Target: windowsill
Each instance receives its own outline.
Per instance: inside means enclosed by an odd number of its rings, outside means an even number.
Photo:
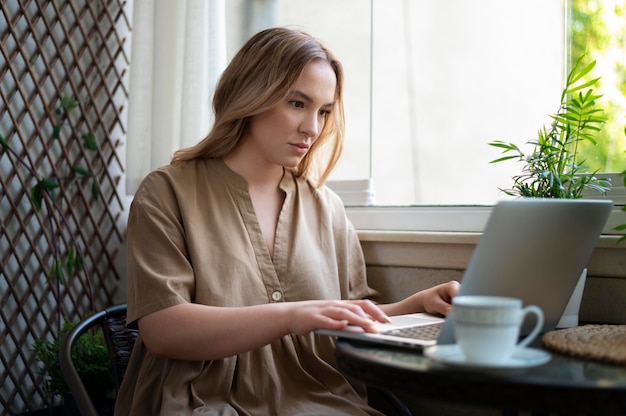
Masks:
[[[396,207],[388,206],[346,206],[346,213],[357,230],[371,230],[396,232],[400,231],[436,233],[480,233],[484,229],[493,206],[402,206]],[[622,210],[621,206],[615,205],[603,231],[604,234],[615,234],[614,227],[626,223],[626,211]]]

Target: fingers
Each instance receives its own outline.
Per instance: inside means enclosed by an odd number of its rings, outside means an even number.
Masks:
[[[317,326],[329,329],[340,329],[348,325],[356,326],[361,328],[366,332],[378,332],[375,322],[391,322],[386,314],[377,306],[369,300],[359,300],[355,301],[339,301],[321,302],[317,304],[316,318]]]
[[[449,302],[451,302],[452,298],[457,294],[461,286],[460,282],[456,281],[457,280],[453,280],[444,284],[444,294],[443,299]]]
[[[390,319],[379,307],[369,300],[357,300],[355,301],[346,302],[348,308],[358,314],[360,319],[357,321],[349,321],[349,324],[361,327],[365,332],[375,333],[379,331],[376,323],[391,323]]]
[[[367,300],[363,300],[353,301],[353,302],[360,306],[364,314],[375,321],[383,323],[390,323],[391,321],[389,317],[375,304],[371,301],[366,299]]]
[[[433,306],[434,311],[432,312],[446,316],[450,313],[451,309],[451,304],[441,299],[435,299]]]
[[[372,316],[373,313],[379,316],[381,312],[376,311],[377,307],[373,304],[369,305],[366,301],[340,301],[330,307],[326,312],[326,316],[330,317],[337,320],[346,320],[349,324],[364,327],[371,326],[377,319]]]
[[[432,300],[430,305],[431,313],[437,313],[446,316],[448,315],[451,309],[451,302],[453,297],[457,294],[461,284],[457,281],[451,281],[446,283],[439,285],[435,287],[435,295]]]

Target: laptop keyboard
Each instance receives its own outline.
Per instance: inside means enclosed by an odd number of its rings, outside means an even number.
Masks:
[[[443,323],[437,323],[435,324],[423,325],[390,330],[382,332],[383,334],[415,339],[428,340],[436,340],[441,330]]]

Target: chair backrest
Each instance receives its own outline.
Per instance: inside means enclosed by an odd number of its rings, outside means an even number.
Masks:
[[[123,311],[117,312],[120,314],[109,314],[102,324],[103,333],[109,351],[115,382],[116,391],[119,390],[122,380],[126,372],[132,350],[138,335],[138,330],[130,328],[126,326],[126,304],[117,306],[123,306]]]
[[[72,360],[71,355],[73,347],[83,333],[97,326],[101,326],[108,349],[117,392],[126,371],[132,349],[138,334],[138,330],[126,327],[126,304],[120,304],[100,311],[82,321],[69,332],[63,342],[60,352],[60,367],[72,395],[82,416],[98,416],[98,413]]]

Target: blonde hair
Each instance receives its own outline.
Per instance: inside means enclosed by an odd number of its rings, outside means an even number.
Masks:
[[[298,165],[293,169],[294,175],[306,177],[318,186],[322,185],[336,164],[342,152],[345,123],[343,104],[343,69],[341,64],[318,40],[303,32],[286,28],[271,28],[258,33],[248,40],[235,56],[223,73],[217,85],[213,100],[213,108],[215,115],[214,125],[206,137],[194,146],[179,150],[173,156],[171,164],[201,158],[222,158],[234,149],[245,132],[250,118],[268,110],[287,96],[290,88],[300,75],[306,64],[314,60],[322,59],[328,62],[336,75],[335,104],[318,138]]]

